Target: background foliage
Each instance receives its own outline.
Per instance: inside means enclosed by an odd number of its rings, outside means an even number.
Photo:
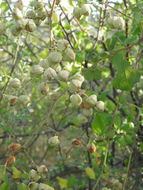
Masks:
[[[106,0],[68,0],[64,1],[56,0],[43,2],[36,0],[26,3],[21,1],[3,0],[0,5],[0,102],[0,190],[48,190],[52,189],[81,190],[143,190],[142,174],[143,160],[143,145],[142,118],[143,110],[142,106],[143,100],[143,32],[143,2],[139,0],[110,1]]]

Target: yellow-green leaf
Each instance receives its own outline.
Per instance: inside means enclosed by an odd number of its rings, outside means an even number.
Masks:
[[[59,21],[59,17],[57,13],[53,12],[52,17],[52,22],[54,23],[58,23]]]
[[[13,178],[18,179],[16,178],[21,178],[21,170],[20,172],[17,168],[13,167],[12,166],[13,174]]]
[[[95,173],[93,169],[88,167],[88,168],[85,169],[85,171],[87,175],[90,179],[95,179]]]
[[[57,179],[61,188],[61,189],[66,188],[67,188],[68,184],[68,181],[66,179],[59,177],[57,177]]]

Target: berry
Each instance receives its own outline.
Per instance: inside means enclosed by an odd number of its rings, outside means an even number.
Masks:
[[[29,20],[26,25],[25,28],[27,31],[32,32],[37,28],[37,27],[34,21],[33,20]]]
[[[71,48],[67,47],[63,53],[63,61],[72,62],[75,60],[75,54],[73,50]]]
[[[29,102],[30,104],[30,97],[27,95],[21,95],[18,97],[18,101],[20,104],[27,105]]]
[[[42,82],[39,86],[40,93],[41,92],[43,95],[47,95],[49,92],[49,86],[46,82]]]
[[[81,15],[82,16],[81,12],[81,8],[77,7],[75,7],[73,11],[73,16],[78,19],[80,19]]]
[[[58,138],[58,136],[52,136],[54,137],[50,137],[48,141],[49,145],[54,146],[58,145],[60,142]]]
[[[89,153],[93,153],[96,152],[96,146],[92,143],[87,145],[87,149]]]
[[[89,6],[84,4],[84,6],[83,4],[80,11],[81,13],[82,14],[80,15],[89,16],[90,12],[90,10]]]
[[[43,73],[44,69],[39,65],[35,65],[35,67],[34,65],[31,71],[32,74],[38,76],[36,75],[41,75]]]
[[[48,58],[49,63],[60,63],[62,60],[62,54],[60,52],[56,51],[53,51],[49,53]]]
[[[43,174],[43,173],[47,173],[48,171],[47,167],[44,165],[42,165],[38,167],[37,168],[38,173]]]
[[[63,51],[68,47],[69,43],[68,41],[64,39],[61,39],[57,41],[57,47],[59,51]]]
[[[96,101],[96,106],[100,111],[104,111],[105,107],[105,105],[103,101],[98,101],[97,103]]]
[[[80,95],[78,94],[74,94],[70,96],[70,100],[73,106],[78,106],[82,103],[82,99]]]
[[[60,79],[64,81],[67,81],[69,78],[70,72],[65,70],[61,70],[61,72],[60,70],[58,74],[59,78]]]
[[[45,78],[50,80],[55,79],[57,78],[57,74],[55,70],[50,67],[46,69],[44,73],[44,76]]]
[[[88,120],[84,115],[80,113],[80,114],[77,115],[77,120],[80,124],[84,124],[84,123],[88,122]]]
[[[18,78],[14,78],[10,80],[9,83],[9,87],[15,88],[19,88],[21,85],[21,83],[19,79]]]
[[[95,106],[97,102],[97,96],[95,95],[91,95],[86,99],[87,103],[89,103],[90,106]]]

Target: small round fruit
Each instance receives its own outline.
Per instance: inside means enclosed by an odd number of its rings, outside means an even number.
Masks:
[[[30,97],[27,95],[20,95],[18,98],[18,102],[21,104],[26,105],[30,103]]]
[[[37,168],[38,173],[43,174],[43,173],[47,173],[48,171],[47,167],[44,165],[42,165],[38,167]]]
[[[23,10],[24,6],[24,4],[23,0],[17,0],[17,2],[15,2],[14,7],[20,9],[18,10]]]
[[[89,153],[95,153],[96,151],[96,146],[92,143],[87,145],[87,149]]]
[[[63,53],[63,61],[71,62],[75,61],[75,54],[73,50],[71,48],[67,47]]]
[[[119,17],[116,16],[115,18],[114,16],[113,23],[114,28],[119,29],[123,29],[124,27],[124,22],[123,18]]]
[[[87,123],[88,121],[87,117],[86,117],[82,114],[81,113],[77,115],[77,121],[81,124]]]
[[[37,172],[36,170],[32,169],[31,171],[30,169],[29,176],[29,180],[32,181],[37,181],[40,177]]]
[[[81,89],[82,83],[80,80],[73,79],[71,82],[71,83],[73,86],[74,87],[79,89],[80,87]]]
[[[38,190],[39,188],[39,184],[35,182],[32,182],[28,184],[29,189],[32,190]]]
[[[49,92],[49,86],[46,82],[42,82],[39,86],[40,93],[41,92],[43,95],[47,95]]]
[[[60,143],[58,136],[52,136],[54,137],[50,137],[48,141],[49,145],[54,146],[61,144]]]
[[[109,17],[107,20],[107,25],[108,23],[109,27],[117,29],[121,30],[120,29],[122,30],[123,29],[125,24],[123,18],[116,16],[112,16],[114,17]]]
[[[67,81],[69,79],[70,73],[69,71],[65,70],[61,70],[60,72],[59,70],[58,76],[60,80]]]
[[[42,21],[38,18],[34,18],[33,20],[36,26],[39,26],[40,25]]]
[[[41,59],[40,61],[40,65],[45,69],[47,69],[49,66],[48,60],[46,59]]]
[[[122,190],[123,186],[121,182],[117,179],[112,179],[113,188],[117,188],[118,190]]]
[[[62,54],[60,52],[56,51],[53,51],[49,53],[48,58],[49,63],[56,63],[54,64],[59,63],[62,61]]]
[[[18,23],[14,23],[11,29],[11,33],[15,36],[18,36],[21,32],[22,28],[21,27]]]
[[[29,20],[26,25],[25,28],[28,32],[33,32],[37,27],[34,21],[33,20]]]
[[[81,74],[77,73],[71,78],[77,80],[78,80],[82,82],[84,81],[84,78]]]
[[[38,0],[34,1],[34,5],[35,9],[39,10],[37,9],[43,9],[44,5],[45,4],[41,1],[36,1]]]
[[[44,77],[49,80],[56,79],[57,78],[57,74],[55,70],[52,68],[50,67],[46,69],[44,73]]]
[[[96,105],[97,101],[97,96],[95,95],[90,95],[86,100],[88,104],[89,102],[89,105],[94,106]]]
[[[14,78],[10,80],[9,83],[9,87],[14,88],[19,88],[21,85],[21,83],[19,79],[18,78]]]
[[[30,19],[34,19],[36,16],[36,12],[33,10],[28,10],[26,14],[26,17]]]
[[[17,23],[19,26],[19,27],[21,30],[24,29],[27,23],[25,19],[20,19],[22,20],[18,20]]]
[[[84,116],[89,117],[93,115],[93,109],[92,108],[88,109],[83,108],[82,110],[81,108],[81,112]]]
[[[9,150],[13,152],[14,153],[18,152],[21,148],[21,145],[17,143],[13,144],[10,144],[9,146]]]
[[[96,106],[100,111],[104,111],[105,107],[105,103],[102,101],[98,101],[97,103],[96,101]]]
[[[70,96],[70,100],[73,106],[80,106],[81,102],[82,104],[82,99],[80,95],[78,94],[74,94]]]
[[[72,145],[77,145],[75,146],[81,145],[81,141],[78,139],[73,139],[72,141]]]
[[[75,7],[73,11],[73,16],[78,19],[80,19],[81,15],[82,16],[81,12],[81,8],[77,7]]]
[[[44,9],[40,9],[38,10],[37,11],[37,17],[42,20],[42,21],[46,19],[47,15],[46,10]]]
[[[84,4],[84,6],[83,4],[80,11],[81,13],[82,14],[80,15],[89,16],[90,12],[90,10],[89,6]]]
[[[10,106],[16,105],[15,104],[17,101],[18,97],[17,96],[9,95],[5,95],[6,100],[9,102]]]
[[[41,75],[43,73],[44,69],[39,65],[35,65],[35,67],[34,65],[31,71],[31,74],[35,75],[38,76],[36,75]]]
[[[17,9],[19,8],[14,8],[12,15],[13,14],[14,19],[19,20],[19,19],[23,19],[23,16],[21,10]]]
[[[4,23],[0,23],[0,35],[5,34],[6,30],[6,24]]]
[[[16,161],[16,157],[12,155],[8,155],[8,156],[7,160],[5,164],[6,168],[8,166],[10,166]]]
[[[59,51],[63,51],[68,47],[69,43],[68,41],[64,39],[61,39],[57,41],[57,47]]]

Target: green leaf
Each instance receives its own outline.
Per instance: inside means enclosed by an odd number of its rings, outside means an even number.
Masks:
[[[61,188],[62,189],[67,188],[68,184],[68,181],[66,179],[59,177],[57,177],[57,179]]]
[[[96,67],[93,67],[89,68],[84,68],[82,71],[85,78],[85,79],[91,81],[89,80],[99,79],[97,80],[101,79],[101,70]]]
[[[21,170],[20,172],[17,168],[13,167],[12,168],[13,174],[13,178],[18,179],[16,178],[21,178]]]
[[[6,176],[7,176],[5,170],[4,166],[0,165],[0,180],[5,180]]]
[[[105,133],[108,128],[110,125],[112,120],[112,116],[108,113],[102,112],[104,113],[97,113],[94,118],[92,123],[92,127],[93,131],[101,135],[101,134]]]
[[[26,184],[22,183],[20,183],[16,186],[18,186],[18,190],[29,190],[29,189]]]
[[[138,38],[138,36],[136,35],[134,36],[132,36],[126,39],[124,42],[125,45],[128,44],[135,42],[137,42]]]
[[[140,77],[140,72],[137,70],[133,70],[133,69],[129,67],[129,69],[128,67],[125,71],[119,72],[118,72],[115,78],[112,82],[113,82],[113,86],[118,89],[128,91],[130,91],[137,82],[139,81]]]
[[[0,190],[10,190],[9,187],[10,186],[6,183],[2,183],[4,184],[0,185]]]
[[[125,60],[124,56],[124,52],[119,52],[121,53],[117,53],[112,56],[111,61],[113,64],[113,68],[114,66],[116,70],[117,68],[117,71],[123,71],[128,67],[131,65]]]
[[[2,2],[1,4],[0,2],[0,9],[4,10],[2,11],[7,11],[9,8],[7,3],[6,2]]]
[[[54,12],[53,11],[52,18],[53,23],[58,23],[59,22],[59,18],[57,14]]]
[[[85,169],[85,171],[87,175],[90,179],[95,179],[95,173],[93,169],[88,167],[88,168]]]

